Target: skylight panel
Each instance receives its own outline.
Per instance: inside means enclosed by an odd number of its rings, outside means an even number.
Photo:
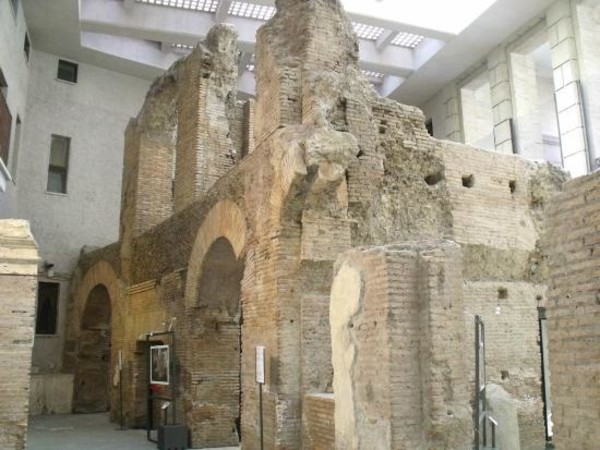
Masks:
[[[385,74],[380,72],[366,70],[362,70],[362,73],[368,77],[370,78],[382,80],[385,76]]]
[[[228,13],[229,15],[260,20],[267,21],[275,14],[276,10],[274,6],[255,4],[251,3],[235,1],[231,3]]]
[[[213,13],[216,12],[219,0],[136,0],[136,2],[146,4],[164,6],[182,9],[190,10]]]
[[[354,22],[353,23],[354,30],[359,38],[367,40],[376,40],[384,33],[385,29],[380,27],[360,23]]]
[[[415,48],[424,40],[424,36],[419,35],[411,33],[404,32],[400,32],[391,42],[392,45],[401,46],[399,47]]]
[[[190,52],[194,49],[194,45],[190,45],[178,43],[175,43],[171,44],[171,50],[173,51],[185,53]]]

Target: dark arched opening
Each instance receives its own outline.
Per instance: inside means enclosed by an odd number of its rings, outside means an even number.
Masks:
[[[188,375],[192,394],[191,398],[188,424],[191,430],[192,442],[193,447],[213,447],[239,445],[240,439],[241,359],[241,335],[242,313],[240,303],[241,282],[245,263],[237,258],[230,242],[224,238],[219,238],[213,242],[205,256],[197,288],[197,301],[194,307],[191,335],[192,339],[189,356]]]
[[[111,301],[109,292],[104,285],[97,285],[88,295],[82,319],[76,370],[75,370],[73,410],[78,413],[90,413],[105,412],[110,410],[111,346]]]

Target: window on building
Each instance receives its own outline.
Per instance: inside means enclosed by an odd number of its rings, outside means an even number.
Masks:
[[[26,56],[26,59],[29,60],[30,53],[30,49],[31,47],[29,38],[27,33],[25,34],[24,45],[24,52]]]
[[[426,119],[425,125],[429,135],[434,137],[433,122],[431,118],[427,120]]]
[[[0,157],[6,166],[8,163],[9,151],[12,123],[12,117],[6,99],[8,85],[0,68]]]
[[[36,334],[52,335],[57,333],[58,300],[59,300],[59,283],[39,282],[38,287],[37,309],[36,316]]]
[[[16,176],[18,160],[19,150],[21,138],[21,130],[22,124],[21,119],[19,115],[16,116],[15,131],[11,160],[11,174],[14,182],[16,180]]]
[[[73,83],[77,83],[78,65],[74,63],[60,59],[59,60],[58,65],[58,69],[57,78],[60,80],[67,81]]]
[[[19,0],[11,0],[11,4],[13,12],[13,14],[15,17],[17,16]]]
[[[56,135],[52,135],[51,142],[47,187],[47,191],[57,193],[67,193],[67,180],[70,145],[70,138]]]

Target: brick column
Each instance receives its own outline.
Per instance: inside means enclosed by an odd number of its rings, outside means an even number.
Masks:
[[[579,86],[580,79],[578,53],[576,44],[575,33],[571,3],[567,0],[561,0],[552,5],[547,12],[546,20],[551,51],[556,93],[556,100],[563,161],[563,166],[574,176],[584,175],[588,172],[589,164],[585,123],[581,93]]]
[[[0,316],[0,340],[4,344],[0,356],[0,372],[2,379],[0,390],[0,448],[8,450],[25,450],[28,425],[29,394],[31,363],[34,333],[36,304],[38,251],[27,222],[15,220],[1,220],[0,225],[0,295],[2,312]]]
[[[495,148],[497,152],[511,154],[514,152],[514,144],[511,129],[511,120],[513,117],[513,108],[507,55],[505,47],[498,47],[488,55],[488,72],[491,92],[494,127],[494,136]]]

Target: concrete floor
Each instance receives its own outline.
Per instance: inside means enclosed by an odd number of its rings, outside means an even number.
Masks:
[[[31,416],[29,422],[29,428],[27,446],[28,450],[154,450],[158,447],[154,443],[147,441],[145,430],[130,429],[122,431],[118,429],[118,425],[109,422],[107,414],[83,414],[79,415],[55,415]],[[238,450],[237,446],[225,449],[211,449],[214,450]]]

